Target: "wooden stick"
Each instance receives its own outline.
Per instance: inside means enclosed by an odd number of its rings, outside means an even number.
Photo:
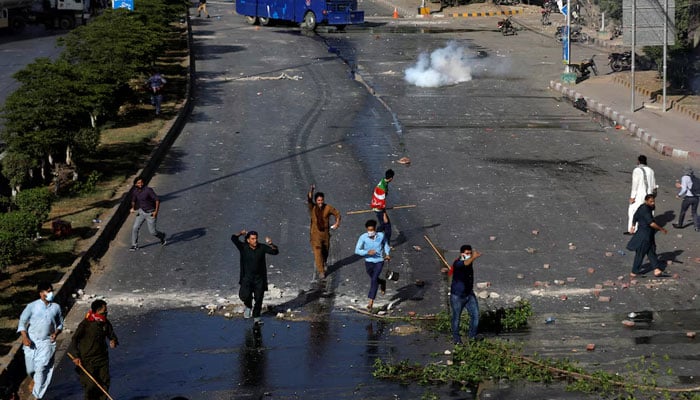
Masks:
[[[414,204],[410,204],[408,205],[402,205],[390,207],[387,207],[386,210],[400,209],[407,208],[413,208],[417,206]],[[368,209],[366,210],[362,210],[350,211],[346,213],[349,215],[360,214],[364,213],[368,213],[373,211],[372,209]]]
[[[445,267],[449,269],[450,265],[444,257],[438,250],[436,247],[427,235],[424,235],[425,240],[426,240],[445,266]]]
[[[78,364],[78,366],[92,381],[107,397],[110,400],[114,400],[109,394],[96,380],[82,365],[83,364]],[[69,357],[71,360],[75,360],[75,358],[71,353],[67,353]]]

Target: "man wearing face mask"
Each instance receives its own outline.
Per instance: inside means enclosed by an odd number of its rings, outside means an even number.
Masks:
[[[110,383],[108,342],[110,348],[115,349],[119,343],[111,323],[107,318],[107,303],[103,300],[99,299],[92,302],[90,309],[78,326],[72,338],[68,353],[72,356],[84,393],[85,400],[106,400],[107,396],[102,391],[86,374],[85,371],[90,374],[105,391],[109,391]]]
[[[372,311],[373,305],[378,289],[381,288],[381,293],[384,294],[386,289],[386,280],[379,278],[382,271],[385,260],[390,260],[390,247],[385,238],[384,233],[376,231],[377,223],[375,220],[368,220],[365,224],[367,232],[361,235],[356,243],[355,254],[365,257],[365,267],[371,281],[370,289],[368,295],[369,302],[367,306],[368,311]]]
[[[27,374],[33,379],[29,386],[34,399],[40,399],[44,397],[52,376],[54,364],[54,356],[56,348],[56,339],[63,329],[63,319],[59,304],[53,303],[54,293],[52,285],[46,281],[38,284],[37,289],[40,298],[28,304],[20,316],[17,332],[21,334]]]
[[[658,277],[663,276],[666,265],[659,261],[656,252],[655,235],[657,230],[667,234],[667,230],[656,223],[653,214],[655,207],[655,196],[651,194],[645,196],[644,203],[637,210],[634,215],[633,221],[633,225],[631,229],[634,235],[627,245],[627,249],[631,251],[635,251],[635,256],[632,269],[630,276],[633,278],[646,272],[641,271],[641,266],[645,256],[650,260],[650,268],[654,268],[654,276]],[[636,223],[637,229],[633,228]]]
[[[478,301],[474,293],[473,288],[474,275],[473,266],[474,261],[482,255],[469,245],[463,245],[460,249],[460,257],[455,260],[448,274],[452,276],[450,295],[451,312],[451,327],[454,344],[462,344],[460,332],[460,322],[462,311],[466,308],[470,318],[468,336],[471,339],[475,339],[478,331],[479,315]]]

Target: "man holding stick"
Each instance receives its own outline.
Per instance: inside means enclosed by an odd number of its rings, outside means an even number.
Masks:
[[[324,193],[318,192],[314,193],[316,187],[312,184],[307,195],[307,202],[310,218],[310,241],[314,257],[315,265],[320,279],[325,279],[326,267],[326,263],[328,258],[330,245],[330,230],[336,229],[340,226],[341,216],[340,212],[332,206],[324,202]],[[335,219],[335,224],[330,226],[330,218],[331,214]]]
[[[84,393],[85,400],[104,400],[109,398],[108,392],[110,384],[108,344],[111,349],[117,348],[118,340],[111,323],[107,318],[107,303],[103,300],[99,299],[92,302],[90,309],[78,326],[71,342],[68,353],[75,365]]]

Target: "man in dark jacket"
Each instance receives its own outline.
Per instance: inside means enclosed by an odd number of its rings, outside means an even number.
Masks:
[[[258,234],[254,231],[241,230],[238,234],[232,235],[231,240],[240,252],[240,274],[239,283],[241,286],[239,292],[239,297],[245,305],[244,318],[251,318],[251,310],[256,325],[263,324],[260,318],[264,293],[268,289],[267,274],[267,270],[265,254],[277,255],[279,251],[276,245],[274,245],[269,237],[265,237],[266,244],[258,243]],[[245,243],[238,238],[245,234]],[[255,302],[253,307],[253,299]]]
[[[665,269],[665,265],[659,261],[656,252],[655,235],[658,230],[665,234],[669,231],[655,223],[653,212],[655,208],[655,196],[652,194],[647,194],[643,203],[637,210],[634,215],[631,230],[634,235],[627,245],[627,249],[631,251],[635,251],[635,256],[632,269],[630,276],[635,277],[642,272],[641,267],[644,257],[648,257],[652,268],[654,268],[654,276],[662,276]]]
[[[104,400],[108,398],[102,391],[85,373],[86,370],[106,392],[110,385],[108,350],[108,342],[110,348],[114,348],[119,344],[111,323],[107,319],[107,302],[97,299],[91,305],[91,309],[75,331],[68,352],[73,358],[73,362],[77,366],[76,370],[79,375],[80,382],[83,387],[85,400]]]
[[[136,212],[136,216],[132,228],[132,234],[130,251],[135,251],[139,249],[138,243],[139,231],[143,223],[146,222],[148,229],[151,234],[159,239],[162,246],[167,244],[165,233],[158,231],[156,227],[160,204],[160,200],[153,189],[145,185],[144,178],[139,176],[134,181],[134,186],[131,193],[131,208],[130,212]]]

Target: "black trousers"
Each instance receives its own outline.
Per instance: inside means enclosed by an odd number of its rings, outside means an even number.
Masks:
[[[242,282],[239,292],[239,297],[246,307],[252,308],[252,316],[255,318],[260,317],[265,289],[265,285],[260,282]]]
[[[679,215],[678,225],[683,226],[683,224],[687,210],[690,208],[691,212],[691,219],[696,229],[699,229],[697,216],[697,212],[699,201],[698,197],[694,196],[688,196],[683,199],[681,206],[681,209]]]

